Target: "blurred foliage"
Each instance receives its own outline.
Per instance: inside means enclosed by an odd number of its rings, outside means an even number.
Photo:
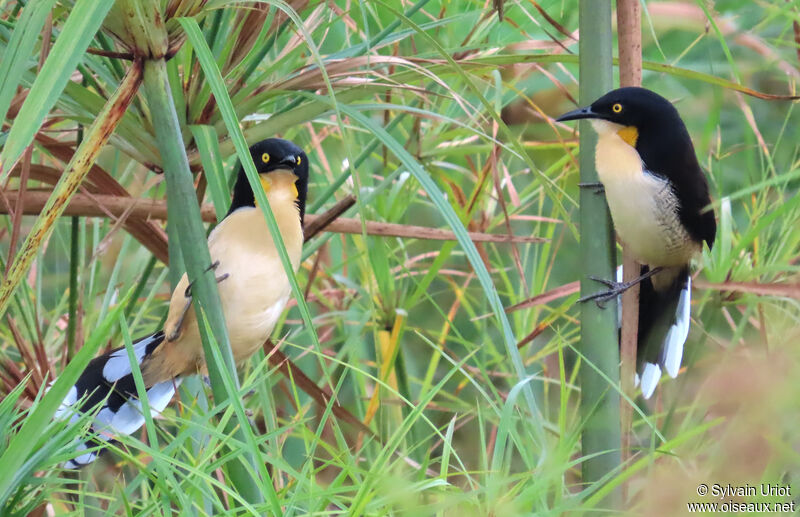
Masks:
[[[259,354],[241,370],[242,388],[284,514],[381,515],[547,515],[602,507],[602,489],[627,481],[628,506],[649,515],[673,515],[696,496],[696,484],[794,483],[798,471],[796,410],[798,363],[800,224],[800,120],[796,102],[759,99],[726,87],[720,79],[766,94],[792,95],[800,77],[800,12],[793,2],[648,2],[643,5],[644,62],[672,66],[667,73],[645,70],[643,84],[675,102],[693,137],[700,162],[708,173],[720,229],[715,247],[697,262],[692,328],[680,377],[664,381],[652,403],[636,402],[633,457],[606,487],[581,484],[579,393],[574,382],[579,363],[572,349],[578,337],[576,291],[568,286],[578,279],[576,138],[571,129],[549,118],[572,108],[577,89],[577,0],[505,3],[503,21],[484,1],[352,2],[160,1],[169,42],[167,72],[198,190],[207,203],[223,203],[237,158],[208,81],[176,18],[188,16],[196,20],[215,58],[248,143],[274,135],[297,141],[312,159],[309,213],[320,213],[351,193],[358,203],[344,215],[377,221],[545,238],[545,244],[476,243],[480,271],[460,243],[366,235],[322,234],[308,242],[298,281],[308,293],[313,329],[293,304],[273,338],[305,373],[380,437],[373,438],[335,417]],[[7,456],[5,447],[42,400],[43,384],[65,369],[67,320],[74,319],[79,347],[91,338],[128,292],[135,300],[124,308],[132,337],[156,330],[168,306],[167,269],[152,254],[167,247],[161,222],[80,217],[74,234],[66,217],[36,251],[35,263],[16,290],[0,325],[0,437],[0,465]],[[4,191],[18,191],[22,174],[28,190],[51,189],[77,148],[78,129],[93,122],[132,64],[118,2],[75,62],[49,50],[60,39],[80,41],[78,20],[67,22],[92,0],[36,2],[0,1],[0,69],[9,71],[0,85],[0,101],[8,100],[1,133]],[[197,399],[185,393],[158,421],[157,450],[143,433],[123,439],[103,461],[73,477],[57,467],[70,456],[69,440],[89,423],[51,423],[30,434],[31,444],[53,437],[50,454],[28,453],[24,471],[1,502],[3,515],[37,514],[49,505],[56,514],[223,514],[238,491],[219,471],[221,444],[238,445],[209,419],[209,413],[231,419],[233,408],[208,402],[202,389]],[[84,193],[165,199],[152,116],[140,95],[126,112],[84,183]],[[0,232],[0,267],[14,259],[34,217],[2,217]],[[506,308],[545,293],[525,308],[508,312],[509,327],[491,313],[494,288]],[[531,380],[522,379],[509,352],[515,342]],[[78,278],[76,311],[68,309],[70,274]],[[110,348],[123,343],[118,327],[103,342]],[[529,386],[542,417],[533,414],[524,390]]]

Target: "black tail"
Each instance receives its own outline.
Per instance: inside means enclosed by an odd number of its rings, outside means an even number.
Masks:
[[[94,431],[110,437],[121,434],[131,434],[145,424],[132,373],[127,350],[122,346],[92,360],[68,393],[56,413],[56,418],[71,414],[73,419],[77,417],[77,413],[96,411],[92,427]],[[176,379],[146,387],[150,407],[153,412],[162,412],[171,399],[180,380]],[[165,339],[162,331],[140,339],[133,344],[136,360],[141,365]],[[93,462],[100,451],[93,450],[65,463],[66,468],[78,468]],[[96,440],[88,438],[85,442],[78,444],[77,449],[82,450],[102,444]],[[74,406],[78,401],[82,401],[79,407]]]
[[[667,270],[641,282],[637,358],[637,368],[644,398],[650,398],[664,370],[673,378],[678,374],[682,359],[684,345],[688,335],[690,323],[691,280],[688,267],[677,270]],[[664,286],[659,280],[673,275],[673,279]],[[648,272],[648,266],[642,266],[641,274]]]

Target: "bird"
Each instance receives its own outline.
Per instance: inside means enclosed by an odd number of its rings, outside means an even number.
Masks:
[[[219,293],[233,355],[237,364],[244,362],[267,340],[285,308],[291,294],[290,284],[277,249],[243,168],[240,163],[229,212],[208,235],[208,245],[212,263],[208,268],[216,270]],[[191,283],[185,273],[172,293],[167,316],[163,328],[134,342],[133,349],[143,377],[151,410],[157,413],[164,410],[184,376],[207,373],[197,320],[191,302]],[[104,438],[134,432],[145,423],[127,352],[124,345],[93,359],[69,391],[56,412],[56,417],[76,419],[83,412],[96,411],[91,426],[93,431]],[[251,146],[249,151],[295,272],[300,266],[303,240],[303,223],[308,184],[309,163],[306,154],[292,141],[270,137]],[[79,455],[65,463],[65,468],[79,468],[93,462],[103,449],[101,440],[90,438],[75,445]]]
[[[595,152],[595,162],[601,190],[605,194],[615,230],[624,247],[642,265],[637,278],[627,283],[591,277],[607,286],[608,290],[586,296],[580,300],[607,301],[640,282],[639,321],[637,351],[637,381],[641,383],[643,397],[647,399],[652,395],[664,369],[673,379],[678,375],[690,324],[691,287],[690,262],[703,249],[703,242],[712,248],[716,232],[716,220],[711,204],[707,180],[698,162],[690,135],[676,108],[670,101],[649,89],[638,87],[623,87],[606,93],[588,106],[565,113],[556,119],[560,122],[587,119],[598,136]]]

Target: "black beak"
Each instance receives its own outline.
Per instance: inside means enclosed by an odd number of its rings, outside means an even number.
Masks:
[[[586,107],[580,108],[569,112],[562,115],[556,119],[557,122],[561,122],[575,120],[584,119],[599,118],[603,118],[602,116],[592,111],[591,105]]]
[[[294,155],[290,155],[285,157],[281,160],[280,165],[286,166],[290,169],[293,170],[294,168],[297,164],[297,159]]]

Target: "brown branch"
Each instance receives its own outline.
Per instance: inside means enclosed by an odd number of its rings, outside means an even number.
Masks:
[[[641,8],[638,0],[617,0],[618,47],[619,59],[620,86],[641,86],[642,68],[642,57],[641,52],[642,48],[641,31]]]
[[[734,292],[752,294],[760,296],[770,296],[800,299],[800,283],[769,283],[747,282],[733,282],[713,283],[701,280],[693,280],[693,288],[699,290],[710,290],[724,292]],[[579,292],[579,283],[575,281],[555,288],[505,308],[505,312],[509,313],[548,303],[552,301]],[[473,319],[480,319],[484,316],[480,316]],[[490,312],[486,317],[491,316]]]
[[[84,194],[74,194],[64,212],[64,215],[78,215],[90,217],[119,217],[126,213],[130,219],[153,219],[166,220],[167,212],[166,201],[158,200],[97,194],[89,196]],[[367,235],[432,240],[456,240],[454,233],[448,230],[420,226],[371,221],[363,222]],[[513,243],[529,243],[546,242],[545,238],[514,236],[473,232],[468,232],[469,237],[475,242]],[[34,190],[26,192],[24,211],[25,215],[38,215],[52,192],[47,191]],[[355,218],[339,218],[330,222],[324,231],[339,233],[362,234],[362,221]],[[207,222],[216,222],[216,217],[213,205],[205,204],[200,208],[203,220]],[[305,219],[306,226],[314,225],[319,218],[324,216],[306,214]],[[12,204],[18,196],[18,191],[8,191],[3,193]],[[8,209],[0,204],[0,214],[8,213]]]
[[[326,212],[315,218],[313,222],[309,222],[304,225],[304,236],[306,242],[327,227],[342,214],[355,204],[356,200],[352,194],[350,194],[338,202]]]
[[[641,7],[638,0],[617,0],[617,19],[620,86],[640,86],[642,75]],[[622,315],[620,335],[620,345],[621,367],[620,372],[622,391],[632,397],[634,390],[634,375],[636,370],[637,354],[640,287],[638,283],[622,294]],[[632,427],[632,417],[633,407],[622,398],[620,404],[620,415],[622,459],[625,463],[631,456],[630,448]],[[623,247],[623,281],[631,281],[639,275],[641,267],[626,247]],[[627,498],[628,484],[622,486],[623,498]]]
[[[121,52],[109,51],[102,49],[91,47],[86,49],[87,53],[111,58],[133,61],[135,58],[134,54],[129,52]]]
[[[800,299],[800,283],[769,283],[745,282],[734,282],[712,283],[699,280],[694,282],[694,287],[698,289],[714,290],[724,292],[734,292],[752,294],[763,296],[788,297],[789,298]]]
[[[542,305],[554,300],[579,292],[580,286],[578,281],[569,283],[532,297],[514,305],[505,308],[505,312],[509,313],[533,307],[538,305]]]

